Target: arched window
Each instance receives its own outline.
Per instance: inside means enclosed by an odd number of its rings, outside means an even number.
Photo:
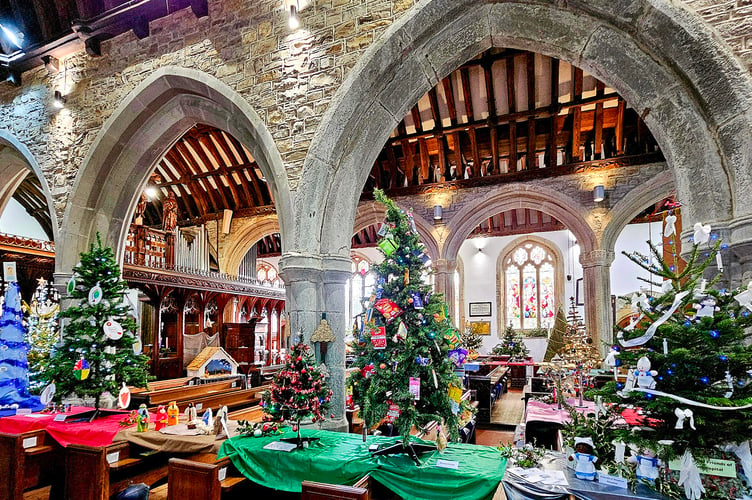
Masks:
[[[268,282],[273,285],[281,285],[281,281],[278,275],[276,268],[272,265],[268,263],[260,260],[257,264],[257,277],[258,281],[262,282]]]
[[[370,296],[376,284],[376,275],[372,268],[372,263],[365,258],[356,254],[352,254],[352,275],[349,281],[347,303],[349,307],[348,316],[350,319],[350,324],[354,323],[353,318],[357,315],[363,312],[362,299]]]
[[[535,241],[524,241],[514,247],[504,255],[502,265],[504,297],[503,312],[505,319],[503,325],[510,325],[517,330],[528,330],[538,328],[552,328],[556,312],[556,303],[561,299],[557,295],[558,282],[560,271],[556,256],[547,246]]]

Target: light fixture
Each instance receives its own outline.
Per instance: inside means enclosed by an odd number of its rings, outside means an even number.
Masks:
[[[290,4],[289,11],[289,19],[288,23],[291,30],[297,30],[300,26],[300,20],[298,16],[298,7],[297,2]]]
[[[443,216],[443,208],[442,206],[437,204],[438,205],[434,205],[433,210],[433,217],[434,221],[438,221],[442,220]]]
[[[60,61],[52,55],[46,55],[41,57],[45,67],[50,74],[55,74],[59,72],[60,66]]]
[[[605,187],[602,185],[596,185],[593,190],[593,199],[595,203],[600,202],[604,200],[605,196]]]
[[[19,49],[22,49],[22,43],[25,35],[21,32],[17,32],[1,24],[0,25],[0,29],[4,33],[5,37],[9,43],[13,45]]]
[[[62,95],[60,91],[55,91],[54,93],[53,102],[53,106],[58,109],[62,109],[65,106],[66,102],[66,98]]]
[[[158,192],[158,190],[156,186],[152,185],[148,185],[144,190],[144,194],[150,199],[152,200],[156,199]]]

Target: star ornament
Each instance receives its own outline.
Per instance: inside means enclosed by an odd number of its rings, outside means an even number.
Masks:
[[[734,298],[740,305],[740,306],[744,307],[752,312],[752,281],[750,281],[748,285],[746,290],[734,296]]]
[[[46,287],[47,283],[48,283],[46,279],[44,277],[40,277],[37,279],[38,285],[38,287]]]

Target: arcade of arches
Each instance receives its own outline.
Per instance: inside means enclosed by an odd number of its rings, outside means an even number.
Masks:
[[[218,325],[263,317],[262,362],[273,363],[285,344],[285,328],[310,336],[324,313],[339,340],[328,353],[337,419],[343,419],[345,340],[357,299],[352,270],[363,271],[357,285],[363,293],[383,210],[372,201],[372,188],[381,187],[403,207],[411,209],[430,256],[435,289],[444,293],[453,316],[464,323],[469,302],[492,302],[493,332],[512,321],[527,329],[509,299],[516,292],[547,317],[576,294],[590,335],[607,342],[615,317],[610,297],[640,286],[611,279],[621,250],[658,234],[663,215],[681,206],[685,242],[695,222],[709,223],[725,242],[726,286],[748,282],[752,268],[752,205],[747,202],[752,182],[750,53],[718,19],[730,16],[748,24],[752,16],[729,6],[694,8],[695,1],[588,2],[440,0],[379,0],[302,2],[300,29],[289,29],[285,0],[193,2],[185,9],[150,12],[146,32],[141,24],[124,29],[123,11],[93,1],[75,2],[92,17],[111,9],[118,29],[94,31],[86,40],[70,37],[53,52],[43,42],[66,37],[45,18],[27,22],[34,47],[13,58],[4,44],[0,72],[9,81],[0,88],[0,169],[8,180],[0,193],[0,208],[14,198],[39,224],[53,245],[0,240],[0,251],[27,266],[27,275],[45,271],[64,284],[79,256],[99,234],[116,250],[126,277],[148,306],[154,351],[178,341],[178,332],[216,334]],[[56,90],[67,98],[62,109],[51,108]],[[541,317],[528,325],[545,328],[549,321]],[[50,56],[60,64],[43,66],[41,56]],[[595,202],[594,188],[602,188],[606,197]]]

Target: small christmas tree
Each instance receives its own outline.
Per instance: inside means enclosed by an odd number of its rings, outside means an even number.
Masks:
[[[573,364],[584,369],[592,368],[600,364],[602,357],[599,350],[587,332],[583,322],[575,305],[573,298],[570,298],[570,309],[567,318],[567,327],[563,339],[563,344],[558,353],[560,358],[569,363]]]
[[[467,359],[473,359],[478,358],[479,350],[482,346],[483,340],[480,335],[473,331],[469,323],[466,323],[465,329],[460,332],[460,343],[468,352]]]
[[[509,356],[509,361],[523,361],[529,356],[529,352],[520,333],[515,331],[510,323],[506,328],[501,342],[494,347],[492,351],[493,355],[505,355]]]
[[[640,448],[658,452],[662,459],[681,458],[682,493],[671,475],[665,475],[659,486],[672,495],[684,494],[689,498],[699,498],[703,488],[701,482],[713,481],[712,476],[700,476],[695,458],[700,462],[710,458],[728,458],[731,451],[740,457],[749,455],[749,439],[752,420],[752,339],[749,328],[752,323],[752,289],[730,292],[712,288],[719,276],[707,283],[702,277],[720,248],[720,241],[702,251],[696,241],[686,265],[681,271],[663,259],[663,251],[648,243],[654,259],[638,253],[626,255],[635,263],[654,277],[646,280],[664,293],[655,297],[637,297],[638,320],[627,329],[620,329],[618,342],[612,349],[612,364],[625,366],[629,371],[626,382],[618,381],[611,383],[598,392],[622,408],[633,405],[641,408],[647,426],[634,428],[628,439]],[[750,491],[735,477],[711,484],[704,493],[707,498],[737,498]],[[752,477],[749,462],[742,458],[745,474]]]
[[[262,403],[266,419],[281,422],[289,421],[294,424],[293,429],[297,431],[298,435],[295,441],[299,447],[303,447],[303,442],[312,440],[312,438],[303,439],[300,435],[300,424],[302,420],[310,417],[313,422],[320,422],[324,420],[330,408],[330,400],[332,393],[327,384],[325,375],[317,365],[313,352],[309,346],[303,342],[302,331],[299,336],[299,341],[292,348],[290,353],[285,357],[285,365],[274,378],[272,388],[264,393]]]
[[[449,357],[459,361],[466,353],[460,355],[460,338],[452,327],[446,313],[446,305],[438,294],[432,294],[431,288],[424,280],[426,256],[410,214],[400,209],[380,191],[375,190],[376,200],[387,206],[385,222],[380,232],[384,237],[378,242],[386,259],[374,268],[378,276],[376,289],[367,306],[366,319],[362,342],[355,346],[356,359],[354,365],[357,369],[348,380],[353,389],[354,400],[361,406],[360,414],[369,428],[382,423],[390,423],[402,437],[402,443],[378,452],[382,454],[406,452],[418,463],[417,453],[425,450],[427,445],[414,445],[410,442],[412,430],[434,421],[439,422],[450,434],[453,439],[457,439],[460,416],[465,409],[465,403],[461,400],[462,384],[454,372],[455,365]]]
[[[100,405],[100,398],[105,391],[116,395],[123,383],[138,387],[145,387],[148,379],[147,356],[134,352],[136,324],[132,316],[132,312],[124,297],[128,286],[120,277],[120,271],[111,248],[102,246],[100,238],[97,234],[97,245],[91,245],[89,252],[81,254],[81,260],[74,270],[74,274],[68,284],[68,295],[77,302],[59,315],[63,318],[70,318],[70,322],[64,326],[62,344],[55,349],[47,362],[43,363],[43,379],[47,382],[54,382],[56,387],[55,397],[58,402],[67,396],[93,397],[96,410]],[[96,417],[98,411],[91,416]]]
[[[27,326],[26,341],[29,347],[28,355],[30,386],[31,393],[38,393],[43,388],[41,371],[49,358],[52,348],[59,339],[58,325],[59,299],[57,292],[45,279],[40,277],[38,286],[29,305],[24,303],[24,307],[29,314],[26,321]]]
[[[549,336],[547,347],[543,360],[546,362],[551,362],[553,358],[557,355],[564,345],[564,337],[567,331],[567,324],[566,317],[562,308],[558,308],[555,320]]]

